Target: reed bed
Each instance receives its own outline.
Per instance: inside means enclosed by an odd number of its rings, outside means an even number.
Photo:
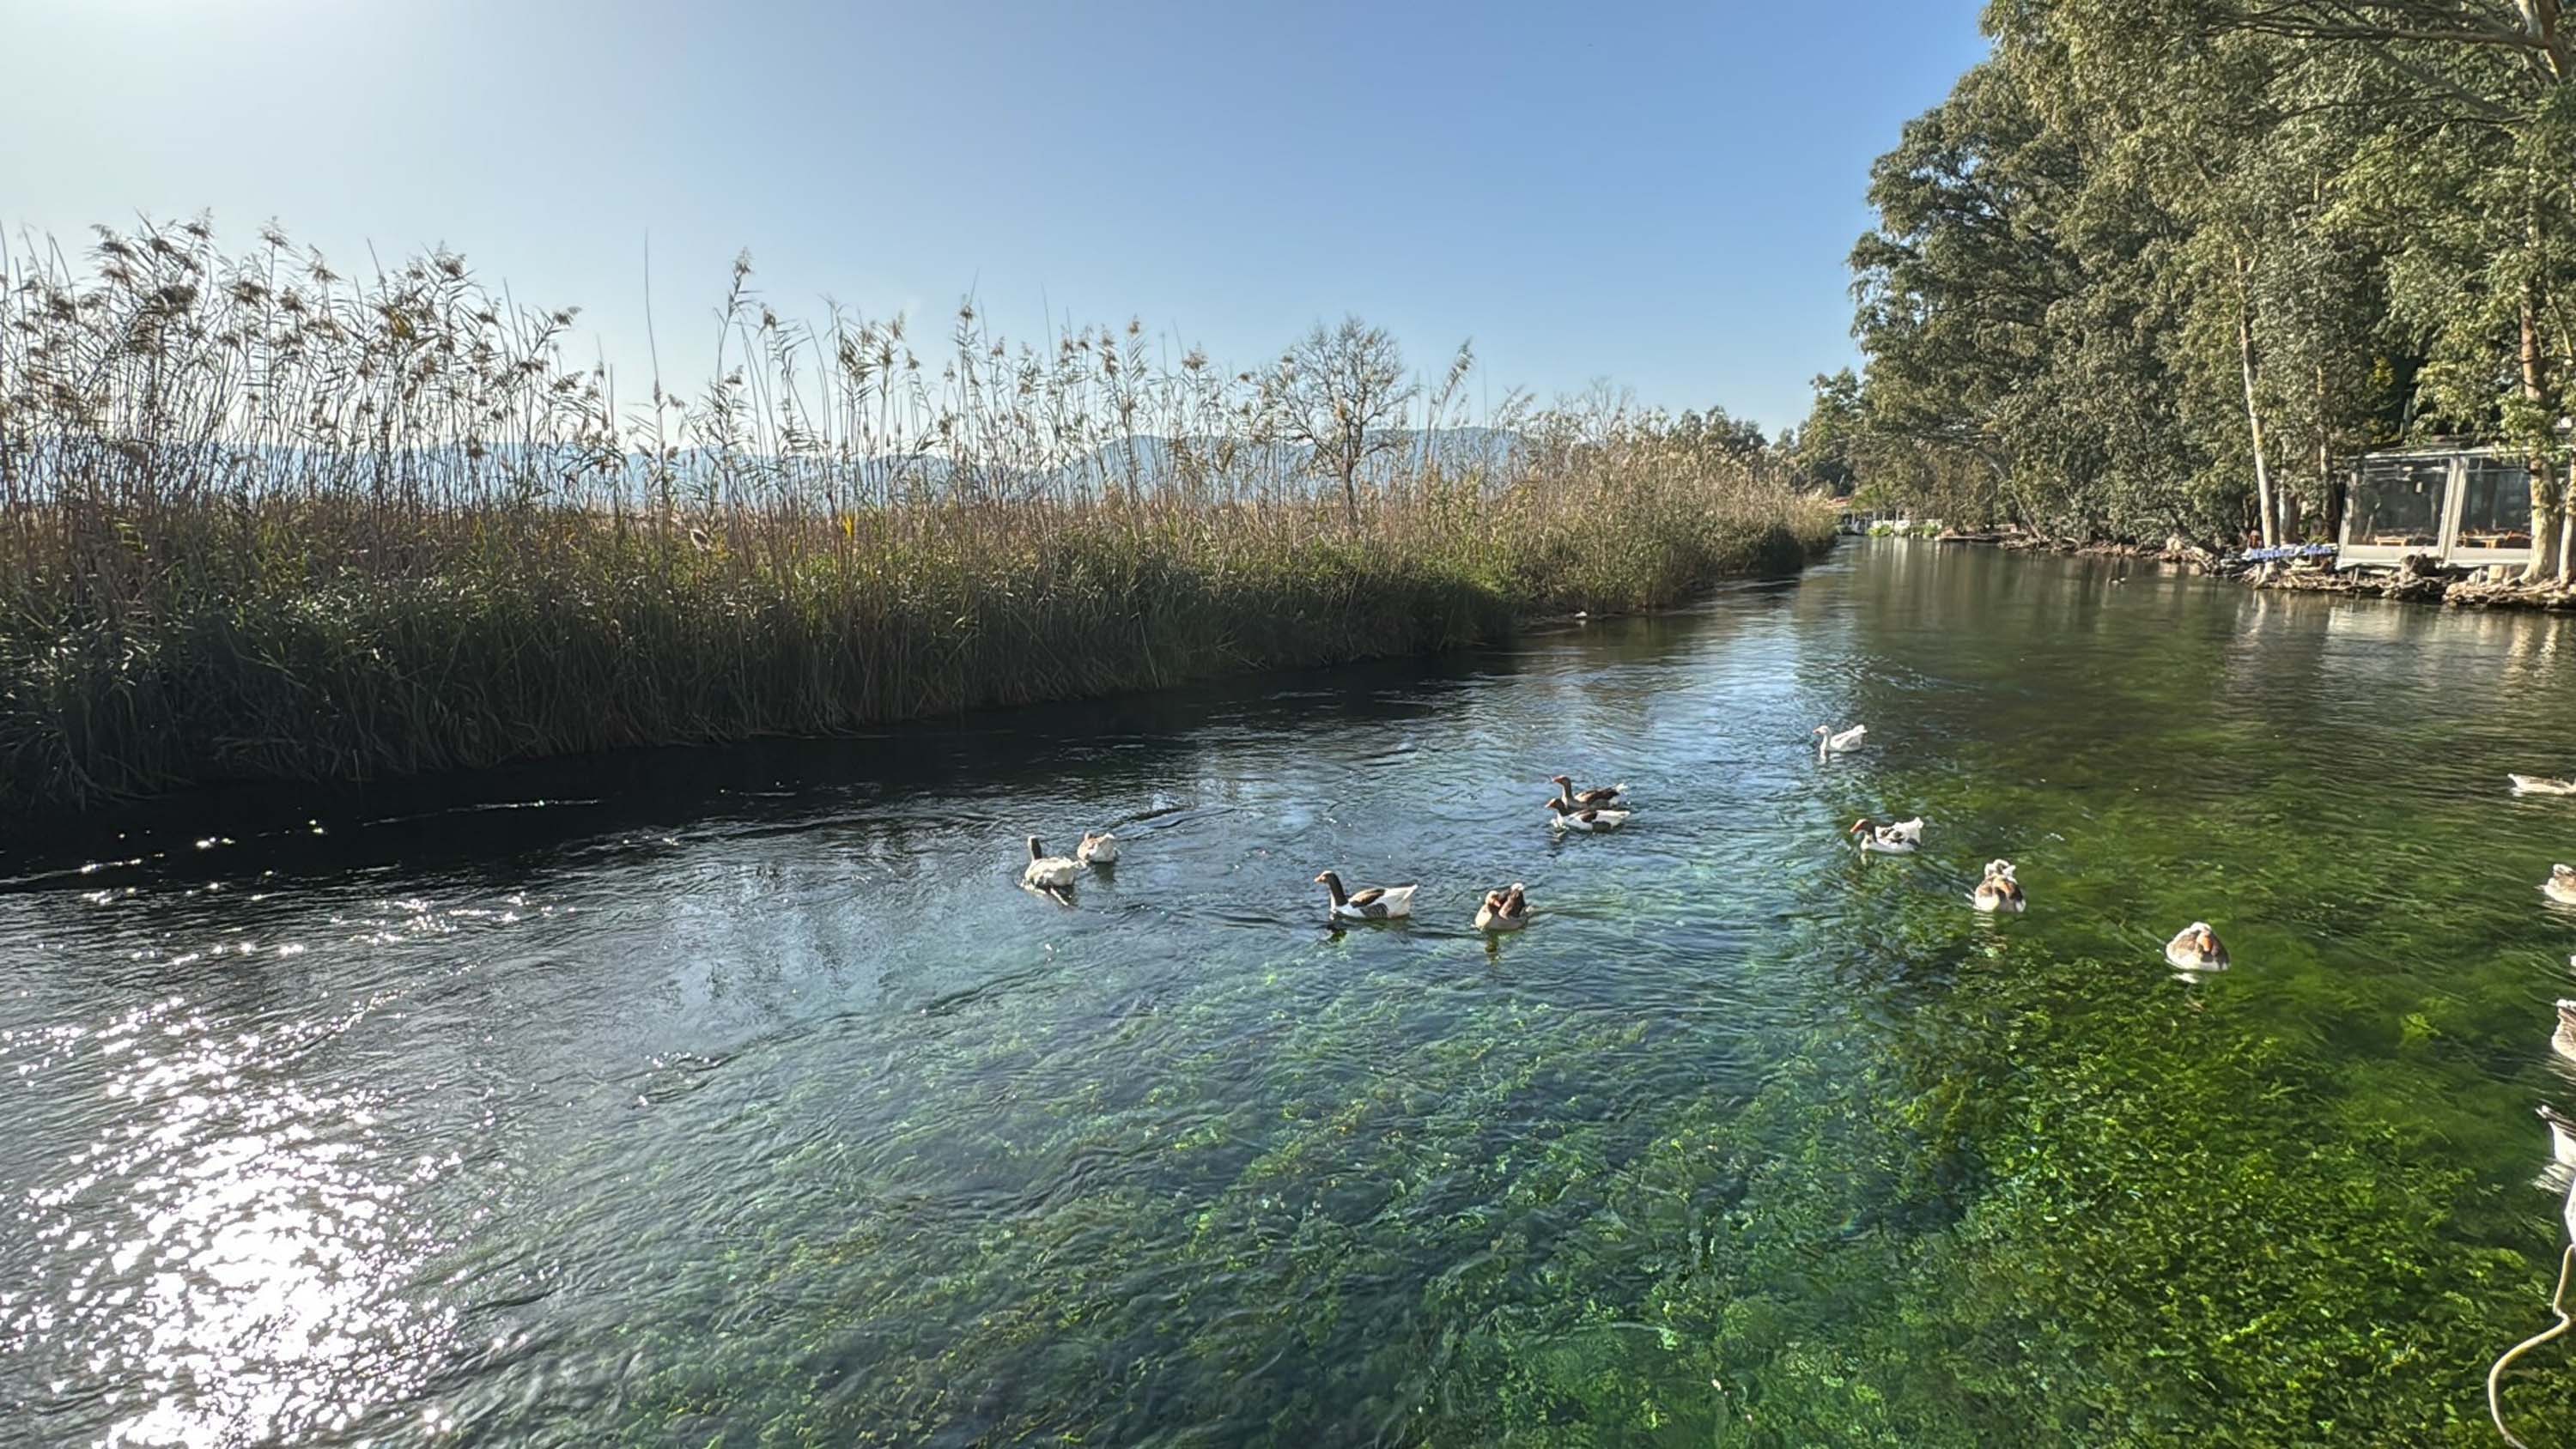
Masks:
[[[736,266],[705,391],[620,400],[609,369],[566,361],[573,312],[518,307],[443,251],[351,278],[273,230],[235,254],[193,222],[101,232],[77,262],[50,244],[9,253],[0,316],[0,809],[76,808],[220,779],[347,780],[621,746],[834,731],[931,713],[1151,687],[1224,672],[1426,651],[1496,638],[1532,616],[1665,607],[1726,576],[1792,568],[1831,542],[1831,514],[1659,414],[1610,405],[1539,410],[1517,396],[1471,423],[1462,404],[1469,354],[1427,381],[1389,370],[1393,344],[1352,323],[1258,371],[1228,373],[1129,324],[1013,346],[965,306],[934,363],[918,356],[901,320],[782,320]],[[1361,394],[1338,391],[1328,369],[1381,364]]]

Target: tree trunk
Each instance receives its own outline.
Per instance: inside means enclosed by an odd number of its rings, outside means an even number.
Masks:
[[[2560,511],[2560,531],[2558,537],[2557,581],[2563,587],[2570,583],[2571,567],[2576,567],[2576,464],[2572,464]],[[2535,532],[2535,548],[2539,536]]]
[[[2236,261],[2240,302],[2239,321],[2240,364],[2255,474],[2262,546],[2275,547],[2278,540],[2272,489],[2266,460],[2264,430],[2257,401],[2255,352],[2251,330],[2251,305],[2246,280],[2250,268],[2240,253]]]
[[[1341,480],[1345,495],[1346,520],[1349,530],[1355,535],[1359,529],[1359,520],[1357,514],[1355,476],[1356,459],[1346,452],[1340,462]]]
[[[2327,383],[2323,365],[2319,362],[2314,371],[2317,436],[2315,494],[2322,524],[2324,542],[2335,542],[2339,534],[2340,511],[2338,487],[2332,464],[2332,430],[2328,422],[2329,406]]]
[[[2562,487],[2553,464],[2536,445],[2527,461],[2531,504],[2532,556],[2520,579],[2524,584],[2536,584],[2556,576],[2561,549],[2558,529],[2552,527],[2560,511],[2556,506]],[[2519,316],[2521,384],[2523,399],[2537,410],[2544,398],[2540,341],[2532,292],[2527,283],[2522,292]]]

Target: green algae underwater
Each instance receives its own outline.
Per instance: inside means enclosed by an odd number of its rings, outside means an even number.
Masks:
[[[2576,929],[2535,887],[2576,845],[2576,802],[2508,798],[2504,772],[2567,773],[2576,637],[2559,621],[2255,593],[2119,562],[2034,560],[1892,540],[1681,614],[1574,628],[1497,650],[924,725],[874,739],[605,760],[366,800],[274,832],[176,821],[98,870],[20,872],[0,905],[22,961],[0,1008],[0,1066],[23,1097],[0,1167],[31,1228],[0,1248],[11,1330],[0,1392],[50,1440],[182,1441],[203,1426],[321,1442],[2357,1445],[2491,1442],[2482,1377],[2497,1352],[2546,1325],[2562,1234],[2536,1103],[2576,1101],[2547,1044]],[[1065,908],[1013,888],[1018,839],[1116,825],[1127,852]],[[2514,1430],[2535,1445],[2576,1434],[2576,1366],[2552,1344],[2507,1380]],[[1631,784],[1640,814],[1616,837],[1552,839],[1541,803],[1557,770]],[[1414,924],[1333,931],[1311,876],[1328,865],[1358,883],[1423,882]],[[1929,820],[1920,856],[1858,858],[1840,828],[1891,812]],[[2234,969],[2180,981],[2160,943],[2193,918],[2218,927]],[[1491,945],[1466,925],[1482,889],[1526,880],[1533,926]],[[1980,865],[2015,860],[2032,910],[2000,921],[1967,907]],[[1870,746],[1820,764],[1808,730],[1858,721]]]

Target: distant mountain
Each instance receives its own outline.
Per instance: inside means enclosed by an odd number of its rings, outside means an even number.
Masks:
[[[368,492],[420,488],[434,496],[449,489],[486,497],[495,488],[523,488],[532,501],[655,507],[666,490],[683,507],[723,497],[851,488],[866,502],[881,489],[907,495],[968,485],[1025,495],[1077,495],[1111,487],[1154,489],[1190,482],[1222,492],[1308,491],[1338,481],[1315,467],[1314,450],[1284,443],[1250,444],[1216,435],[1181,437],[1143,435],[1094,447],[1068,462],[1031,469],[1002,463],[961,463],[931,454],[886,453],[854,461],[683,447],[664,460],[640,451],[603,456],[571,445],[493,447],[472,455],[456,444],[385,453],[209,444],[154,449],[148,471],[168,473],[197,469],[238,482],[250,492]],[[1361,481],[1377,486],[1435,464],[1450,473],[1505,470],[1520,436],[1504,429],[1465,428],[1389,431],[1360,470]],[[20,485],[39,495],[49,492],[48,464],[63,464],[91,476],[108,456],[135,467],[137,454],[74,443],[58,458],[38,449]]]

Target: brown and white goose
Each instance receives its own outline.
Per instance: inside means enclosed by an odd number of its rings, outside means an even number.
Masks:
[[[2230,956],[2207,922],[2194,921],[2167,944],[2165,954],[2169,963],[2184,971],[2218,971],[2228,969]]]
[[[1998,859],[1987,864],[1983,878],[1972,894],[1972,901],[1976,909],[1982,912],[2022,913],[2026,908],[2026,898],[2015,877],[2015,869],[2011,861]]]
[[[1522,929],[1528,923],[1528,907],[1523,883],[1515,882],[1509,889],[1487,892],[1475,920],[1477,930],[1489,932],[1502,932]]]
[[[1888,824],[1881,824],[1868,817],[1862,817],[1846,832],[1857,839],[1862,852],[1896,855],[1913,854],[1919,848],[1924,822],[1920,817]]]
[[[2576,868],[2563,863],[2552,865],[2550,877],[2542,883],[2541,889],[2551,900],[2564,904],[2576,905]]]
[[[1626,823],[1632,813],[1624,810],[1601,808],[1576,809],[1570,807],[1563,799],[1552,797],[1547,801],[1553,827],[1557,829],[1593,833],[1615,830]]]
[[[1574,790],[1571,776],[1560,774],[1550,778],[1552,782],[1560,787],[1559,799],[1570,809],[1596,809],[1614,806],[1622,799],[1628,787],[1624,784],[1579,791]]]
[[[1331,913],[1335,918],[1376,921],[1409,916],[1416,885],[1368,888],[1355,892],[1348,891],[1336,872],[1327,869],[1314,879],[1327,887],[1331,901]]]

